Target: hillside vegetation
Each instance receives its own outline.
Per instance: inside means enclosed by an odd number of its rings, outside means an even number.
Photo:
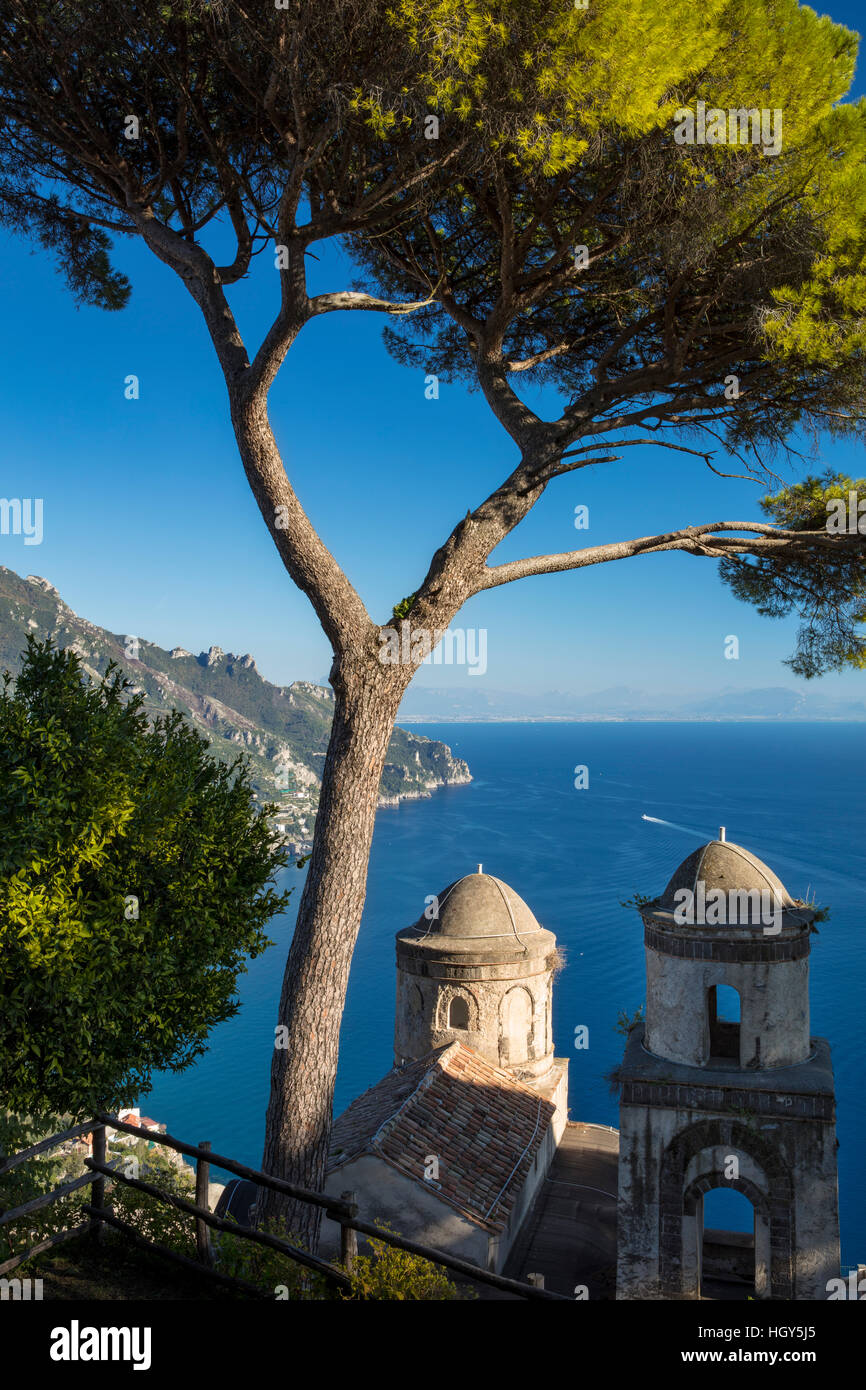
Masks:
[[[89,675],[102,675],[111,660],[118,664],[136,691],[142,692],[148,714],[156,716],[175,708],[210,739],[215,753],[229,761],[241,750],[249,756],[253,782],[260,797],[281,805],[280,822],[289,841],[302,853],[309,849],[319,795],[321,775],[333,712],[331,689],[301,680],[282,688],[263,679],[251,654],[237,656],[214,645],[197,656],[177,646],[170,651],[142,639],[111,632],[77,615],[48,581],[35,575],[24,578],[0,566],[0,670],[19,671],[27,633],[50,639],[59,647],[75,649]],[[403,798],[425,796],[440,786],[471,781],[468,767],[445,744],[396,727],[381,782],[381,804],[392,804]]]

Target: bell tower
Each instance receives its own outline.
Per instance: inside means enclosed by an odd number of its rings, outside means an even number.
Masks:
[[[550,1077],[554,1069],[552,1017],[552,981],[557,962],[555,935],[541,927],[526,903],[504,882],[483,872],[481,864],[476,872],[458,879],[433,897],[417,922],[397,934],[397,992],[395,1025],[395,1065],[400,1066],[456,1040],[530,1084]]]
[[[810,1037],[808,979],[813,909],[792,899],[776,875],[748,850],[727,841],[724,828],[715,839],[694,852],[679,866],[661,897],[641,905],[647,973],[646,1020],[631,1029],[621,1069],[617,1298],[651,1299],[699,1298],[706,1274],[702,1199],[711,1189],[730,1187],[747,1197],[754,1210],[753,1236],[725,1246],[714,1232],[713,1258],[754,1272],[754,1297],[822,1300],[840,1268],[834,1086],[829,1043]]]

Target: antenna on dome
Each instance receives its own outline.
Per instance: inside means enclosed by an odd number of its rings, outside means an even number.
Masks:
[[[722,826],[719,829],[719,834],[718,838],[720,842],[726,842],[726,827]]]
[[[477,867],[477,872],[478,874],[482,874],[482,865],[480,862]]]

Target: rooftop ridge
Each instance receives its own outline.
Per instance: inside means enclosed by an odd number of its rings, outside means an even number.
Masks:
[[[445,1054],[451,1050],[462,1047],[458,1040],[434,1050],[417,1060],[419,1064],[431,1059],[417,1085],[382,1123],[369,1141],[369,1148],[379,1149],[380,1139],[392,1130],[398,1119],[424,1089],[430,1085]]]

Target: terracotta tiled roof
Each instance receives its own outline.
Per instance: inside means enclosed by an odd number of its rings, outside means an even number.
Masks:
[[[426,1187],[432,1187],[442,1199],[491,1231],[502,1231],[554,1113],[554,1105],[534,1090],[456,1041],[390,1073],[351,1104],[333,1125],[329,1171],[363,1152],[374,1154]],[[432,1155],[438,1159],[438,1181],[425,1180],[425,1160]]]
[[[413,1093],[429,1071],[433,1061],[444,1049],[439,1049],[438,1053],[431,1053],[427,1057],[392,1070],[381,1081],[358,1097],[333,1124],[330,1144],[329,1167],[335,1167],[369,1148],[370,1141],[380,1128]]]

